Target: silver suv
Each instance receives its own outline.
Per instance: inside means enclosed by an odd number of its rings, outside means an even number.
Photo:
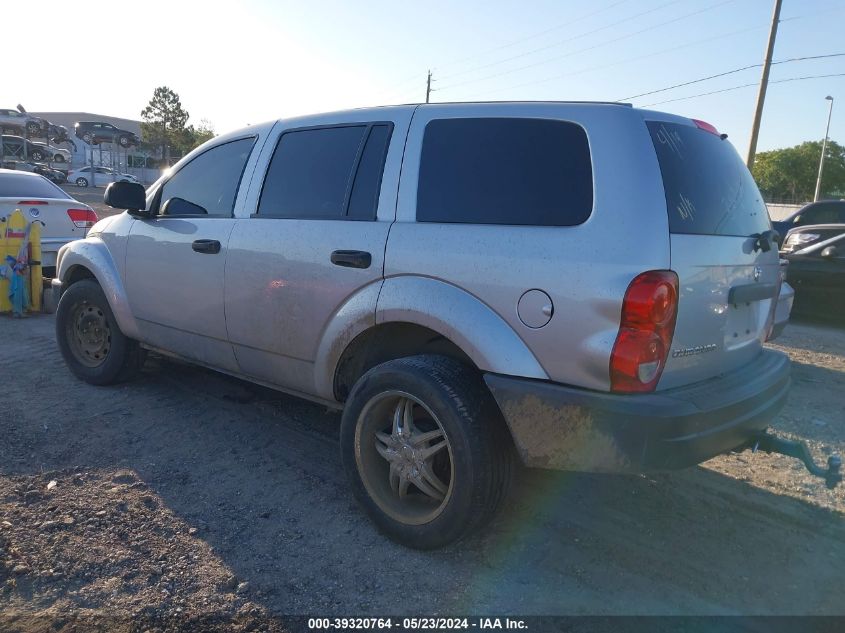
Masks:
[[[137,373],[147,350],[154,350],[344,410],[340,431],[343,460],[355,495],[381,530],[408,546],[431,549],[459,538],[486,523],[504,496],[515,456],[528,466],[583,471],[630,472],[691,466],[725,451],[752,445],[785,403],[791,379],[787,356],[762,347],[772,325],[780,281],[778,254],[765,205],[748,171],[729,142],[707,123],[615,103],[485,103],[372,108],[275,121],[215,138],[188,155],[145,193],[136,183],[113,183],[105,202],[128,212],[103,220],[59,253],[57,335],[63,356],[73,373],[92,384],[111,384]]]

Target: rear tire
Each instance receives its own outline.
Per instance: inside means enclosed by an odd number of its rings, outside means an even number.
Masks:
[[[43,161],[45,157],[43,153],[37,150],[32,152],[31,158],[34,160],[39,161]]]
[[[513,447],[501,414],[478,373],[452,359],[440,356],[422,355],[386,362],[368,371],[354,386],[344,409],[341,426],[341,448],[344,467],[356,498],[382,533],[401,544],[415,549],[433,549],[463,538],[486,524],[496,512],[509,487],[513,465]],[[395,423],[401,419],[398,435]]]
[[[80,187],[88,187],[88,180],[82,177],[80,177],[75,180],[75,184]]]
[[[86,382],[96,385],[107,385],[129,380],[139,372],[145,359],[145,353],[137,342],[127,337],[121,332],[104,293],[95,280],[85,279],[72,284],[62,295],[56,313],[56,335],[61,354],[72,373]]]

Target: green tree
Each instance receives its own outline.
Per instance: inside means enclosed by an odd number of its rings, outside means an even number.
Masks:
[[[755,159],[753,174],[764,197],[770,200],[779,199],[790,199],[800,202],[812,200],[814,194],[821,152],[821,141],[809,141],[793,147],[758,153]],[[839,196],[845,191],[845,147],[830,140],[827,145],[824,169],[820,197]]]
[[[160,148],[165,159],[169,159],[171,146],[178,145],[184,134],[186,125],[190,114],[183,108],[178,94],[165,85],[155,89],[153,97],[147,106],[142,110],[141,115],[144,120],[141,126],[143,140]]]
[[[214,129],[208,120],[202,119],[198,126],[188,125],[180,131],[174,134],[172,140],[172,147],[180,155],[185,155],[193,149],[209,140],[215,136]]]

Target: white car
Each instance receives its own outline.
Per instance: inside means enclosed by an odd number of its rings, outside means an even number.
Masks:
[[[49,161],[61,163],[68,163],[72,160],[72,155],[70,151],[66,149],[56,147],[43,142],[34,141],[33,144],[42,148]]]
[[[42,222],[41,239],[42,252],[41,260],[45,276],[52,277],[55,269],[57,253],[61,246],[74,240],[86,237],[89,228],[98,220],[92,208],[72,198],[63,190],[38,174],[14,170],[0,169],[0,223],[4,222],[7,217],[17,209],[21,210],[28,222],[38,221]]]
[[[139,183],[138,179],[133,175],[116,172],[112,169],[107,167],[94,167],[94,173],[92,179],[91,167],[87,166],[79,169],[71,170],[68,174],[68,182],[81,187],[96,186],[104,186],[116,181],[123,181]]]

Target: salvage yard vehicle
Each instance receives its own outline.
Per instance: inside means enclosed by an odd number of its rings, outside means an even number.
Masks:
[[[31,137],[36,136],[40,136],[43,132],[44,120],[14,109],[0,109],[0,132],[22,135],[25,133]]]
[[[36,141],[32,143],[43,150],[49,161],[60,163],[69,163],[72,159],[72,154],[69,150],[53,146],[46,143]]]
[[[785,239],[782,254],[789,262],[787,270],[787,278],[795,289],[795,312],[820,318],[845,322],[845,223],[802,226],[790,231]]]
[[[52,277],[55,270],[57,254],[60,248],[71,241],[85,237],[89,228],[98,220],[95,212],[88,206],[70,197],[67,193],[39,174],[23,171],[0,169],[0,231],[9,215],[17,209],[21,210],[28,221],[40,221],[42,225],[41,234],[41,262],[45,276]]]
[[[823,200],[806,205],[783,220],[772,222],[772,227],[785,237],[790,230],[803,226],[838,223],[845,223],[845,200]]]
[[[365,109],[275,121],[217,137],[190,153],[146,191],[132,183],[112,183],[105,193],[105,203],[128,212],[100,221],[85,240],[63,247],[53,288],[59,300],[55,333],[66,364],[81,379],[100,386],[131,378],[150,349],[343,409],[340,433],[343,462],[354,493],[378,528],[400,543],[421,549],[442,546],[484,526],[503,500],[516,455],[526,466],[579,471],[632,473],[688,467],[727,451],[750,448],[793,453],[834,486],[841,477],[835,458],[825,471],[813,464],[804,446],[775,439],[765,428],[786,403],[791,374],[787,356],[762,346],[772,326],[782,274],[766,207],[751,176],[729,142],[708,123],[613,103],[550,102],[416,105]]]
[[[2,148],[3,156],[8,157],[14,157],[21,160],[30,159],[37,161],[42,161],[50,159],[45,147],[37,145],[33,142],[22,137],[13,135],[2,135]]]
[[[68,182],[75,184],[80,187],[97,186],[103,186],[115,181],[138,182],[137,178],[129,174],[119,173],[108,167],[97,166],[93,167],[94,173],[92,178],[92,168],[88,166],[69,171],[67,177]]]
[[[75,136],[81,139],[86,143],[96,145],[103,143],[115,143],[125,148],[140,145],[140,138],[133,132],[126,130],[120,129],[106,122],[92,121],[81,121],[75,123],[74,130]]]

